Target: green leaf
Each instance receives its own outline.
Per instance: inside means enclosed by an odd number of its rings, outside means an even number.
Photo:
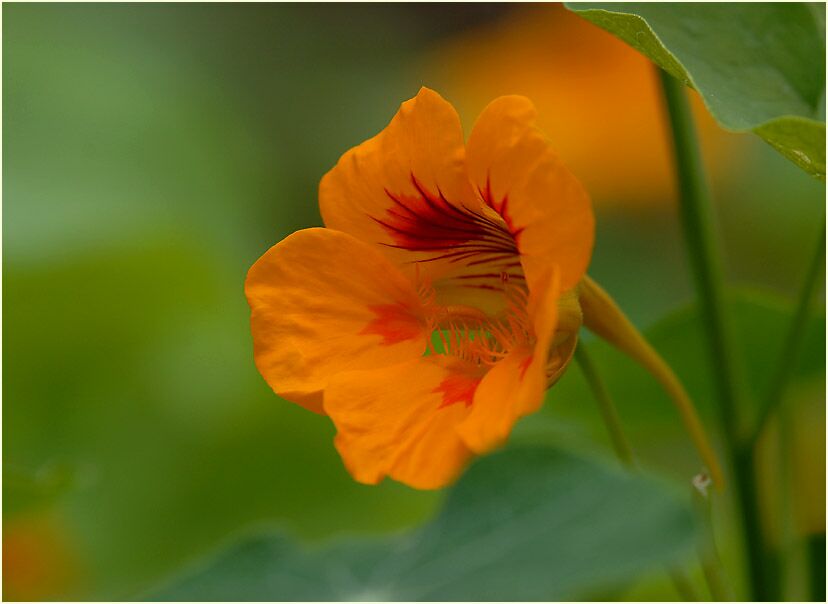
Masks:
[[[509,600],[567,599],[618,584],[647,571],[663,571],[664,565],[681,558],[692,549],[695,528],[690,510],[663,486],[641,476],[633,476],[544,447],[510,449],[479,460],[449,492],[441,510],[433,521],[412,534],[343,541],[314,550],[304,548],[286,535],[272,531],[241,541],[213,559],[190,570],[151,596],[157,600]]]
[[[712,115],[726,129],[739,132],[752,131],[808,173],[825,181],[825,4],[785,3],[678,3],[567,3],[568,8],[628,43],[675,77],[698,91]]]

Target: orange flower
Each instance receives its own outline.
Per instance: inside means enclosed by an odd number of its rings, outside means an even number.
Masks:
[[[320,184],[320,208],[327,228],[298,231],[269,250],[251,269],[246,282],[257,367],[274,390],[283,397],[330,416],[338,430],[335,443],[349,471],[361,482],[376,483],[386,475],[419,488],[437,488],[454,479],[471,455],[487,451],[504,441],[518,417],[539,409],[547,387],[557,379],[572,356],[581,320],[575,289],[586,271],[593,243],[594,220],[588,196],[574,177],[561,165],[534,124],[535,110],[526,98],[513,96],[496,99],[481,113],[465,146],[459,117],[449,103],[425,87],[415,98],[404,103],[386,130],[345,154]]]

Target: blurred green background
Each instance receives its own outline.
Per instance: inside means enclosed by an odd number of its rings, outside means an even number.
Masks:
[[[402,102],[427,84],[458,106],[467,132],[480,109],[495,95],[514,91],[536,97],[542,124],[574,170],[593,191],[599,227],[591,272],[643,328],[693,298],[671,191],[662,156],[665,142],[656,98],[630,97],[623,87],[601,90],[600,83],[632,68],[639,79],[650,72],[607,35],[588,25],[590,38],[553,48],[531,45],[541,27],[580,29],[580,20],[557,6],[483,5],[138,5],[5,3],[3,9],[3,447],[4,597],[22,599],[135,597],[240,529],[262,523],[281,525],[312,541],[349,533],[377,533],[409,527],[428,518],[441,496],[389,483],[370,488],[351,481],[330,443],[334,432],[328,421],[277,399],[254,368],[243,284],[247,269],[268,247],[296,229],[321,224],[315,199],[318,181],[343,152],[382,129]],[[757,139],[717,132],[708,117],[703,136],[728,257],[727,272],[733,284],[763,291],[784,304],[795,292],[824,217],[824,185],[814,181]],[[583,405],[560,394],[537,417],[527,419],[517,437],[540,439],[565,425],[566,405]],[[630,159],[621,166],[606,152],[578,152],[585,139]],[[824,446],[817,453],[806,480],[824,480]],[[566,98],[599,117],[562,115]],[[575,124],[557,140],[554,121],[543,123],[544,115]],[[587,52],[597,53],[580,72],[559,66],[579,63]],[[824,408],[811,430],[824,444]],[[517,50],[508,42],[515,34],[527,43]],[[824,403],[824,373],[814,399]],[[669,451],[660,451],[660,465],[670,466]],[[497,57],[499,62],[474,63],[474,57]]]

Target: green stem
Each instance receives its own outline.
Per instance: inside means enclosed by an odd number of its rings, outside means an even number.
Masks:
[[[630,470],[636,470],[632,449],[624,433],[616,407],[604,382],[601,378],[592,360],[582,342],[578,342],[574,355],[591,390],[598,404],[603,419],[611,438],[616,454],[622,463]],[[696,601],[700,600],[690,580],[679,567],[668,567],[667,571],[676,590],[684,601]]]
[[[707,337],[721,423],[725,438],[725,444],[735,480],[737,501],[741,511],[743,535],[748,557],[748,582],[752,590],[751,599],[768,599],[765,580],[765,549],[757,501],[754,497],[755,481],[752,450],[742,446],[741,426],[738,413],[741,391],[736,369],[734,339],[726,316],[722,270],[719,250],[714,237],[711,203],[692,118],[683,84],[660,70],[661,82],[672,131],[676,170],[679,189],[679,208],[689,258],[697,289],[701,314]]]
[[[800,554],[805,554],[798,546],[798,541],[795,536],[795,507],[792,500],[793,480],[792,458],[789,454],[794,436],[793,416],[794,409],[784,403],[785,394],[802,348],[809,313],[815,292],[823,274],[823,266],[825,250],[825,224],[823,218],[820,234],[800,289],[795,310],[787,331],[777,364],[751,436],[751,445],[756,451],[767,427],[775,415],[776,421],[776,433],[775,452],[779,465],[775,491],[779,506],[779,532],[774,549],[769,553],[779,564],[779,598],[789,597],[795,586],[794,579],[796,571],[802,571],[801,563],[805,562]],[[798,597],[808,597],[802,594]]]
[[[701,518],[702,528],[702,534],[698,548],[698,552],[702,570],[713,601],[720,602],[733,600],[732,594],[727,582],[718,551],[713,526],[711,503],[707,492],[694,489],[694,500]]]
[[[713,601],[719,602],[732,601],[733,599],[729,594],[721,574],[721,565],[716,552],[711,553],[702,549],[699,553],[702,569]]]
[[[804,339],[805,329],[813,295],[823,273],[822,267],[825,251],[826,235],[824,219],[820,236],[805,277],[800,289],[796,310],[789,326],[775,372],[760,410],[757,423],[750,440],[750,446],[755,446],[774,411],[780,406],[788,383],[795,367],[798,354]]]
[[[668,573],[676,591],[683,601],[701,601],[701,599],[698,595],[689,578],[681,569],[675,568],[670,568]]]
[[[810,570],[810,586],[811,600],[817,602],[826,600],[826,536],[824,532],[818,535],[811,535],[808,539],[808,543]]]
[[[610,436],[613,446],[618,457],[625,466],[631,467],[635,466],[632,450],[623,432],[616,406],[610,396],[605,384],[598,374],[594,365],[583,344],[579,341],[574,355],[591,390],[599,406],[601,414]]]
[[[793,474],[793,456],[789,454],[793,446],[793,411],[790,405],[780,405],[776,413],[776,436],[773,453],[777,460],[778,467],[775,492],[778,503],[778,532],[773,554],[779,562],[780,599],[788,600],[790,588],[795,586],[791,580],[797,559],[797,542],[794,525],[795,515],[793,496],[795,488]]]
[[[720,254],[714,235],[711,203],[692,118],[683,85],[665,72],[660,71],[663,89],[672,129],[679,193],[681,219],[688,253],[698,292],[700,309],[707,333],[723,428],[730,444],[739,442],[739,425],[737,405],[738,395],[734,378],[734,345],[726,315]]]

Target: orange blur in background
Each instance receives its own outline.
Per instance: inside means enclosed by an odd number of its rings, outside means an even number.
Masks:
[[[599,204],[648,205],[673,198],[669,141],[656,70],[648,59],[608,33],[558,5],[531,5],[507,14],[503,19],[453,38],[438,47],[428,57],[424,72],[434,74],[440,81],[434,85],[456,106],[461,116],[476,116],[491,99],[504,94],[520,94],[532,99],[539,111],[538,124],[551,139],[554,148]],[[748,144],[746,137],[724,132],[705,109],[699,95],[692,94],[692,102],[708,168],[715,180],[718,171],[733,169],[739,147]],[[464,123],[467,133],[471,125]]]
[[[58,519],[49,513],[39,512],[18,517],[4,524],[2,546],[3,600],[36,601],[65,598],[76,582],[77,564],[64,527]]]

